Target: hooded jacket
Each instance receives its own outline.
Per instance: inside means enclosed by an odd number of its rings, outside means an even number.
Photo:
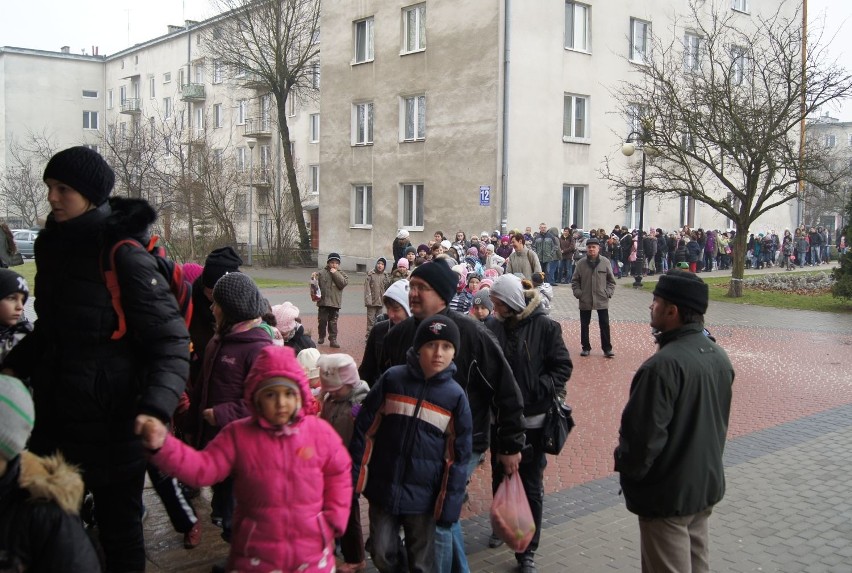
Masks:
[[[59,456],[42,458],[25,451],[9,462],[5,474],[0,477],[0,568],[4,571],[25,571],[29,573],[52,573],[58,571],[73,573],[96,573],[100,571],[100,565],[94,549],[77,515],[83,498],[84,486],[79,473]]]
[[[330,272],[329,267],[327,266],[317,273],[318,282],[321,292],[321,298],[317,303],[318,307],[323,306],[335,308],[340,308],[342,303],[342,291],[348,284],[348,276],[344,272],[338,269],[335,273]]]
[[[110,339],[118,321],[100,266],[114,242],[128,237],[147,245],[149,229],[157,213],[143,200],[114,197],[96,208],[67,221],[57,222],[51,213],[35,244],[37,279],[34,291],[37,319],[33,333],[22,340],[8,355],[3,366],[12,369],[18,377],[31,379],[38,422],[34,430],[29,448],[36,454],[49,454],[59,448],[70,462],[81,465],[88,486],[121,481],[145,468],[142,445],[133,430],[133,421],[139,413],[154,416],[165,422],[171,418],[189,375],[189,335],[175,299],[154,258],[144,250],[127,244],[116,251],[115,263],[128,330],[127,334],[118,340]]]
[[[658,336],[659,350],[641,365],[632,380],[629,399],[622,413],[618,447],[615,451],[615,471],[620,472],[620,480],[628,510],[643,517],[666,517],[691,515],[707,509],[722,499],[725,489],[723,456],[730,411],[734,373],[730,360],[724,350],[704,335],[702,324],[687,324]]]
[[[366,276],[364,284],[364,303],[365,307],[375,306],[380,307],[383,305],[383,295],[385,291],[390,284],[390,277],[386,271],[379,272],[375,266]],[[385,263],[385,270],[387,270],[387,260],[383,257],[379,257],[376,262],[376,266],[380,262]]]
[[[352,497],[351,460],[337,433],[326,421],[305,413],[305,405],[313,400],[307,380],[291,349],[284,347],[268,346],[259,353],[246,380],[244,397],[251,416],[227,425],[200,453],[170,435],[152,460],[160,469],[195,487],[209,486],[233,475],[236,504],[230,553],[226,570],[245,572],[295,571],[328,572],[334,568],[334,538],[342,535],[347,523]],[[275,377],[282,377],[298,383],[302,406],[289,424],[282,427],[273,426],[260,416],[255,405],[255,395],[260,382]]]
[[[409,349],[405,366],[395,366],[387,371],[367,396],[357,417],[350,447],[356,491],[392,515],[431,514],[440,524],[448,524],[459,520],[467,479],[467,466],[472,449],[472,423],[470,407],[464,392],[453,378],[457,368],[453,363],[427,380],[420,366],[418,354]]]
[[[489,323],[489,327],[497,338],[517,381],[523,397],[525,420],[548,411],[555,394],[564,400],[566,393],[566,385],[573,369],[573,364],[563,338],[560,323],[550,319],[542,305],[540,293],[535,288],[523,291],[527,305],[520,313],[506,318],[499,317]]]
[[[609,300],[614,294],[616,283],[610,262],[606,257],[599,255],[597,264],[593,264],[587,256],[578,261],[571,281],[574,296],[579,300],[579,310],[590,310],[607,309]]]

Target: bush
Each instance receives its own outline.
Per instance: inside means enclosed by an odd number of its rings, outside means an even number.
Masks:
[[[771,291],[779,291],[803,294],[818,292],[826,292],[833,287],[835,281],[832,275],[825,272],[803,274],[770,274],[743,280],[743,288]]]
[[[833,276],[835,283],[832,287],[831,291],[833,296],[839,298],[852,299],[852,249],[847,248],[847,254],[839,256],[839,267],[833,271]],[[849,223],[844,231],[847,247],[852,236],[852,198],[846,206],[846,219]]]

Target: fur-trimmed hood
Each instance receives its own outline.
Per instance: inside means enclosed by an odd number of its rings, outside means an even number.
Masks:
[[[74,515],[78,514],[83,500],[84,488],[82,477],[77,469],[65,461],[61,454],[43,457],[25,451],[21,455],[18,483],[21,488],[27,490],[32,499],[53,501],[65,512]]]
[[[525,288],[523,292],[527,304],[524,310],[507,318],[504,318],[496,314],[494,315],[499,321],[504,322],[511,327],[529,317],[541,307],[541,295],[537,287],[527,289]]]
[[[111,213],[106,219],[104,225],[104,236],[107,240],[122,238],[129,236],[136,238],[147,238],[151,227],[157,218],[157,214],[153,207],[145,200],[114,196],[109,199]]]

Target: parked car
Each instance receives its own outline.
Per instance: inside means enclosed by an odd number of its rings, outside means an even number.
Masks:
[[[17,229],[19,230],[12,230],[13,237],[18,250],[24,258],[30,258],[34,257],[34,243],[38,234],[38,230]]]

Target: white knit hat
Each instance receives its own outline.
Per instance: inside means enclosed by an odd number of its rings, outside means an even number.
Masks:
[[[283,335],[287,335],[296,328],[298,316],[300,312],[298,307],[287,301],[281,304],[272,306],[271,309],[276,321],[276,327]]]
[[[35,419],[34,405],[30,393],[19,379],[9,376],[0,374],[0,458],[8,461],[13,459],[23,451],[31,433]]]
[[[319,369],[317,366],[317,360],[321,357],[321,353],[315,348],[306,348],[299,352],[297,356],[297,360],[302,367],[308,379],[320,378]]]
[[[411,317],[411,313],[409,305],[409,297],[410,285],[408,279],[402,279],[396,281],[389,286],[383,294],[383,298],[388,298],[401,305],[405,311],[407,316]]]

